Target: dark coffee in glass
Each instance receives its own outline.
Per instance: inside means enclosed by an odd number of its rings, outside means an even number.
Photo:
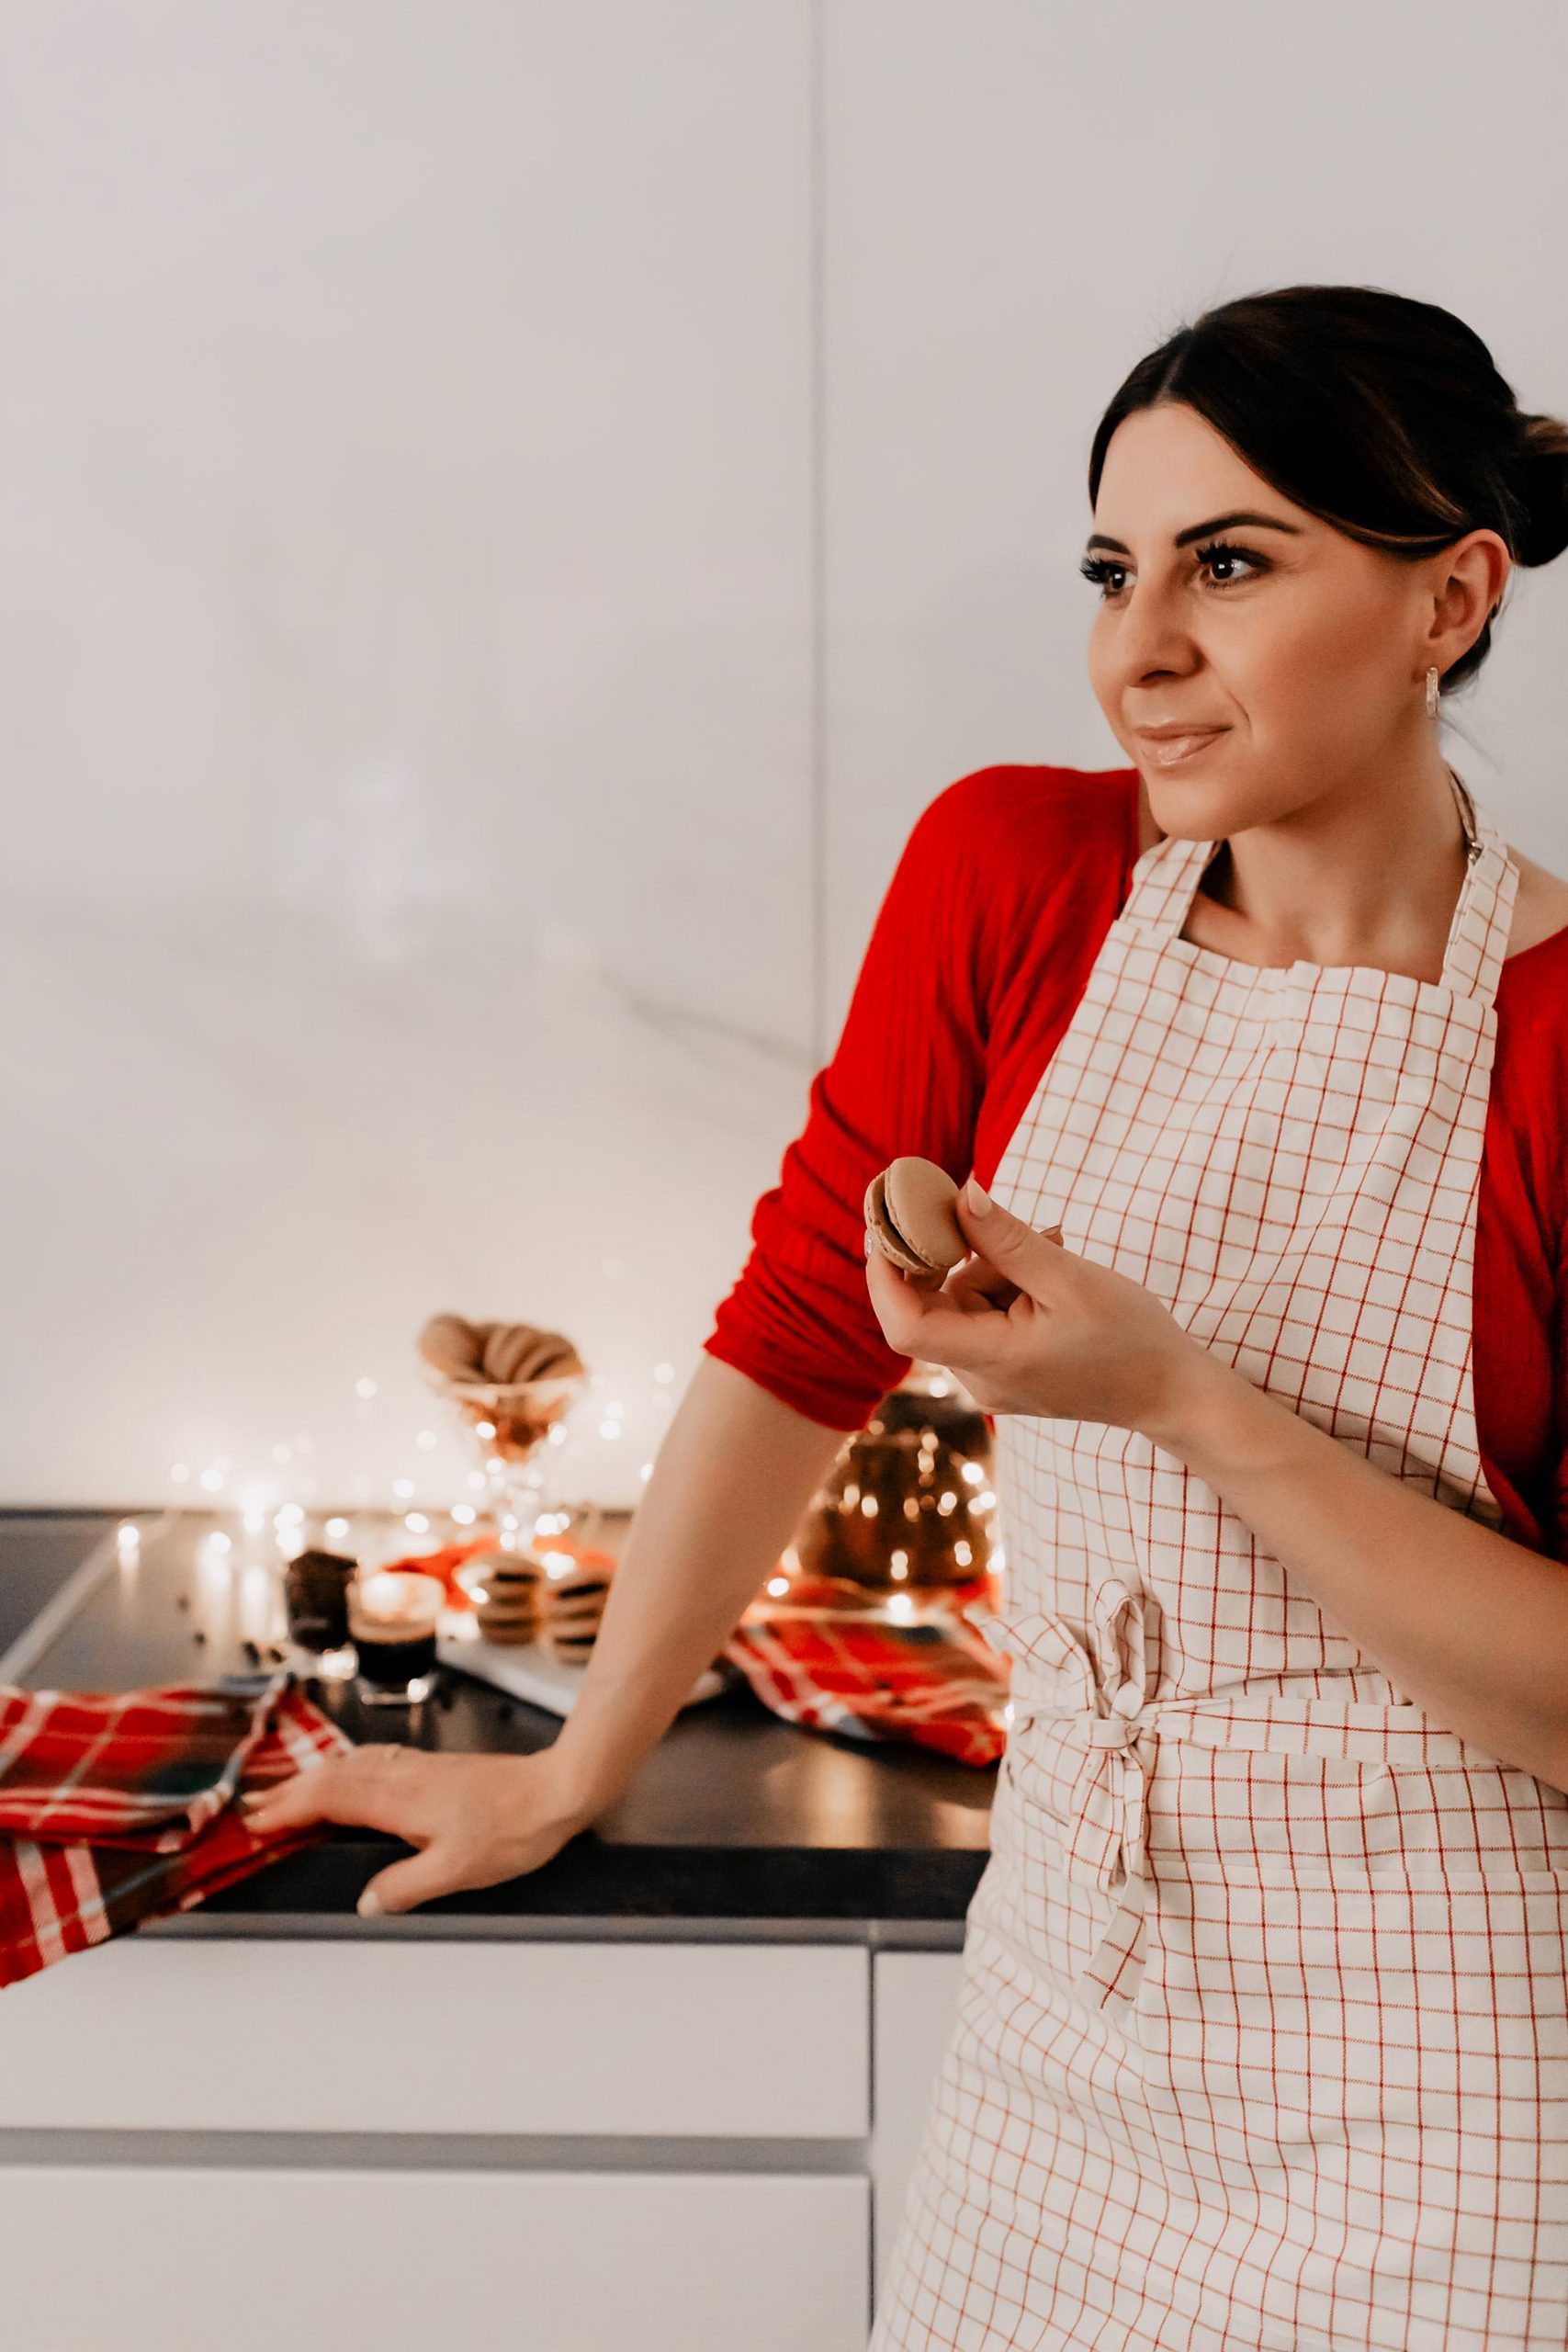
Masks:
[[[357,1578],[348,1591],[348,1624],[358,1659],[358,1688],[361,1700],[369,1704],[408,1704],[426,1698],[435,1684],[437,1622],[445,1596],[439,1579],[411,1571],[383,1571]]]

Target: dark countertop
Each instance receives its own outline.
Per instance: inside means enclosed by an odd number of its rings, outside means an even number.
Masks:
[[[358,1922],[353,1908],[361,1887],[400,1848],[373,1832],[340,1828],[317,1849],[285,1860],[155,1932],[624,1934],[720,1930],[717,1922],[769,1934],[954,1948],[985,1860],[995,1770],[965,1767],[913,1746],[863,1743],[784,1724],[741,1687],[682,1713],[649,1755],[626,1795],[541,1869],[492,1889],[446,1899],[389,1921]],[[269,1536],[243,1537],[232,1514],[136,1514],[144,1532],[137,1566],[121,1568],[113,1538],[118,1514],[0,1514],[0,1597],[24,1568],[33,1620],[0,1665],[0,1679],[31,1687],[121,1689],[254,1673],[257,1660],[242,1647],[247,1566],[254,1600],[278,1570]],[[362,1710],[347,1686],[310,1685],[353,1737],[398,1738],[436,1751],[532,1752],[552,1741],[561,1719],[458,1673],[444,1673],[440,1692],[417,1711]],[[217,1569],[198,1567],[200,1539],[219,1526],[232,1535],[232,1553]],[[612,1515],[599,1539],[616,1550],[627,1521]]]

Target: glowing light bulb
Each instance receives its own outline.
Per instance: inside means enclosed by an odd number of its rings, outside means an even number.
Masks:
[[[400,1499],[412,1498],[415,1492],[415,1485],[412,1480],[403,1477],[392,1481],[392,1493]]]
[[[765,1589],[770,1595],[782,1598],[787,1595],[790,1588],[788,1577],[781,1576],[771,1578],[767,1581]]]
[[[199,1486],[206,1491],[215,1493],[220,1491],[224,1484],[223,1474],[214,1466],[201,1472],[198,1480]]]
[[[212,1554],[221,1556],[226,1555],[232,1549],[230,1536],[221,1531],[212,1531],[206,1539],[208,1547]]]
[[[496,1436],[496,1425],[488,1419],[476,1423],[476,1432],[482,1442],[488,1442]]]
[[[890,1596],[887,1606],[890,1616],[901,1622],[912,1618],[914,1608],[912,1597],[908,1594],[901,1593]]]
[[[175,1463],[171,1467],[169,1475],[172,1481],[176,1484],[187,1483],[191,1475],[189,1466],[184,1463]]]
[[[653,1367],[653,1379],[661,1385],[667,1385],[672,1381],[675,1375],[675,1371],[672,1364],[661,1362]]]
[[[341,1540],[349,1534],[349,1521],[340,1516],[335,1516],[326,1521],[324,1530],[325,1533],[335,1540]]]
[[[424,1430],[418,1433],[415,1442],[418,1448],[424,1451],[434,1450],[437,1442],[437,1435],[434,1430]]]
[[[421,1512],[415,1511],[405,1515],[403,1524],[409,1532],[419,1534],[428,1532],[430,1523],[428,1518]]]
[[[355,1393],[361,1398],[367,1400],[374,1398],[378,1393],[378,1383],[367,1375],[357,1380],[355,1384]]]
[[[456,1523],[465,1526],[474,1523],[476,1517],[474,1508],[464,1501],[453,1505],[450,1515]]]

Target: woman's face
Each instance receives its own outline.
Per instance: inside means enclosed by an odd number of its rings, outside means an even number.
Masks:
[[[1213,840],[1367,790],[1424,746],[1426,662],[1446,668],[1477,635],[1493,595],[1483,594],[1468,634],[1432,651],[1434,613],[1463,546],[1413,566],[1350,539],[1274,492],[1195,410],[1175,402],[1133,413],[1117,427],[1107,450],[1086,559],[1104,567],[1089,645],[1091,685],[1117,741],[1144,776],[1155,819],[1168,835]],[[1186,752],[1138,732],[1174,722],[1214,729]],[[1505,551],[1496,533],[1473,534]]]

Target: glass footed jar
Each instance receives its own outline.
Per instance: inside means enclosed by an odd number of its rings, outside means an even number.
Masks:
[[[552,1444],[565,1438],[564,1421],[590,1386],[587,1371],[517,1384],[459,1381],[429,1370],[430,1384],[463,1422],[485,1481],[484,1514],[497,1523],[502,1549],[530,1549],[537,1519],[549,1505],[548,1458]]]

